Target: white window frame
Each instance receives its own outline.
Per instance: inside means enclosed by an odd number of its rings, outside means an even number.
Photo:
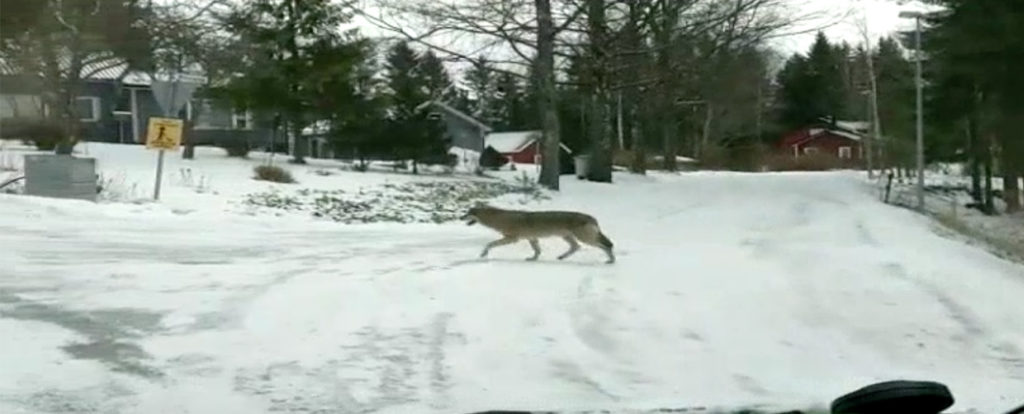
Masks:
[[[92,116],[88,118],[83,117],[79,114],[80,118],[78,119],[82,122],[97,122],[101,119],[100,112],[101,107],[100,102],[100,98],[93,96],[79,96],[75,98],[75,102],[76,106],[80,100],[89,100],[91,103],[92,112]]]
[[[848,146],[842,146],[838,148],[838,157],[841,159],[852,159],[852,147]]]
[[[252,120],[252,116],[251,112],[247,110],[241,113],[236,110],[232,110],[231,125],[232,129],[241,130],[249,130],[253,129]],[[239,120],[245,120],[245,128],[238,128]]]
[[[212,112],[213,108],[212,100],[208,99],[199,99],[194,102],[200,106],[199,110],[197,114],[192,101],[188,101],[186,110],[188,119],[193,122],[193,128],[197,130],[204,130],[217,129],[213,124],[208,123],[209,117]]]
[[[816,147],[812,147],[808,146],[803,148],[803,155],[813,155],[819,153],[819,149]]]

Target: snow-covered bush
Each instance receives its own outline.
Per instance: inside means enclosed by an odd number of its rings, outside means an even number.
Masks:
[[[346,223],[394,222],[403,223],[440,223],[457,220],[467,209],[478,202],[510,195],[520,195],[520,204],[548,197],[536,184],[514,184],[505,182],[453,181],[433,182],[417,182],[398,184],[386,184],[376,187],[363,188],[357,191],[304,189],[296,191],[295,195],[284,195],[276,191],[248,195],[245,204],[250,207],[309,212],[313,216]]]

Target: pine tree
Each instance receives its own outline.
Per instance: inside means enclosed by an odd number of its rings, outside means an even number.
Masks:
[[[494,114],[496,81],[494,77],[494,72],[489,63],[485,58],[480,61],[475,62],[471,68],[465,72],[465,81],[472,95],[471,114],[486,123],[494,124],[497,120],[490,117]]]
[[[452,102],[456,95],[452,80],[440,59],[433,52],[429,50],[418,57],[418,62],[417,71],[429,97],[447,103]]]
[[[839,47],[833,47],[823,33],[819,32],[807,58],[807,79],[814,92],[811,98],[811,112],[823,118],[834,120],[843,114],[845,109],[844,86],[842,71],[843,49]]]
[[[891,38],[880,39],[874,58],[877,81],[879,118],[882,128],[881,144],[887,163],[909,168],[914,160],[915,120],[915,102],[914,69],[912,64],[905,58],[896,41]]]
[[[418,163],[445,163],[449,143],[439,117],[432,116],[434,112],[428,103],[433,100],[444,101],[444,95],[450,93],[454,95],[450,80],[441,62],[431,52],[418,56],[404,41],[393,46],[388,52],[385,69],[389,91],[390,116],[388,122],[388,142],[391,146],[393,158],[397,160],[411,160],[413,164],[413,172],[418,173]]]
[[[528,113],[526,100],[520,81],[516,76],[508,73],[501,73],[496,80],[495,95],[495,108],[497,123],[501,128],[510,130],[533,129],[537,123],[530,120],[537,118]]]
[[[325,64],[322,54],[334,56],[355,41],[351,32],[340,32],[336,29],[349,18],[341,7],[328,0],[250,0],[227,18],[227,31],[242,40],[245,65],[235,70],[245,75],[236,78],[223,89],[238,105],[283,117],[294,140],[292,162],[304,163],[308,144],[301,131],[312,122],[318,120],[315,101],[320,98],[315,77],[311,75],[310,67],[331,67],[335,70],[349,71],[359,59],[353,59]]]
[[[795,54],[788,59],[778,76],[779,89],[778,116],[781,124],[788,128],[798,128],[817,121],[821,114],[815,110],[815,85],[812,84],[808,74],[809,70],[807,58],[799,54]]]
[[[989,153],[994,146],[1000,149],[1001,158],[999,166],[1004,179],[1004,196],[1009,212],[1020,209],[1018,181],[1024,168],[1024,140],[1017,131],[1024,120],[1024,80],[1020,74],[1024,72],[1024,62],[1019,55],[1024,46],[1024,10],[1019,3],[994,0],[947,0],[941,2],[947,6],[949,12],[946,16],[932,20],[936,27],[928,32],[926,47],[933,56],[940,78],[961,78],[974,85],[979,108],[973,120],[981,140],[981,154],[987,166],[991,164]],[[992,203],[987,199],[985,204],[991,211]]]

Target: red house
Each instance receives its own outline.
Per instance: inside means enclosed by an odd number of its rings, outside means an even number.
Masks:
[[[793,131],[783,136],[779,144],[779,150],[797,157],[813,154],[828,154],[844,160],[861,160],[863,156],[862,145],[862,136],[857,130],[860,123],[844,122],[833,126],[823,126],[807,127]]]
[[[508,132],[489,133],[485,138],[485,146],[489,146],[499,153],[508,158],[512,163],[527,164],[540,164],[540,139],[542,135],[541,131],[514,131]],[[572,151],[562,143],[561,147],[564,152],[571,155]]]

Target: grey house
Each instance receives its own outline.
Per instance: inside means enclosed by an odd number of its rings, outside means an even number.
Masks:
[[[144,142],[150,117],[163,117],[164,113],[154,96],[150,75],[127,70],[126,64],[102,68],[83,67],[82,91],[76,99],[83,130],[83,139],[89,141],[123,143],[127,144]],[[186,139],[199,145],[217,145],[232,141],[244,140],[253,145],[259,145],[269,140],[271,130],[254,120],[252,114],[199,98],[189,101],[176,117],[190,121],[194,128],[187,134]],[[0,59],[0,122],[21,119],[42,118],[48,110],[40,99],[42,84],[38,77],[20,72]],[[16,136],[7,136],[0,131],[4,138],[21,138]]]
[[[451,147],[449,152],[457,156],[458,160],[457,169],[468,171],[479,171],[479,158],[485,147],[485,138],[493,129],[475,118],[443,102],[436,100],[430,100],[418,106],[417,110],[424,110],[429,108],[434,112],[430,114],[437,114],[445,124],[446,132],[451,141]]]

